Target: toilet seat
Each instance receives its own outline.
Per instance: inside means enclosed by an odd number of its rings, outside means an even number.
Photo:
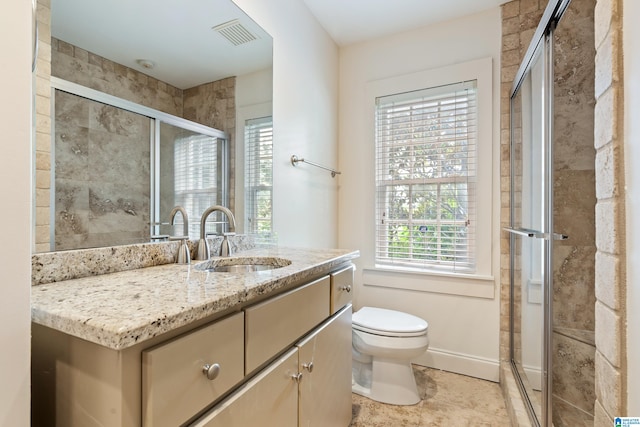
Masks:
[[[393,310],[371,307],[364,307],[352,315],[352,323],[355,330],[378,335],[398,337],[412,337],[424,335],[427,333],[428,324],[425,320],[407,313],[400,312]]]

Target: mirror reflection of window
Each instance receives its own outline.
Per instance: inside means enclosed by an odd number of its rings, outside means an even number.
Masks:
[[[174,143],[174,195],[175,205],[184,207],[190,217],[189,238],[196,239],[199,235],[199,224],[198,219],[201,213],[210,206],[217,204],[218,184],[217,157],[218,151],[215,147],[218,138],[194,133],[176,139]]]
[[[246,120],[244,136],[245,142],[245,199],[246,233],[256,235],[256,242],[265,243],[270,240],[272,232],[272,208],[273,176],[272,172],[273,160],[273,128],[272,117],[265,117]]]
[[[228,202],[224,179],[226,173],[227,143],[225,139],[200,131],[161,121],[160,126],[159,163],[158,180],[159,192],[156,202],[158,210],[157,223],[166,223],[174,206],[181,206],[186,210],[189,222],[189,238],[195,240],[199,238],[200,231],[199,222],[202,212],[210,206],[222,204],[226,206]],[[175,225],[171,227],[163,226],[158,227],[158,234],[167,234],[175,236],[183,236],[183,220],[179,214],[175,219]],[[211,217],[206,226],[206,233],[221,233],[223,229],[220,223],[222,217]]]

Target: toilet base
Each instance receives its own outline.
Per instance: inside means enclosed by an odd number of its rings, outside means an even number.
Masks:
[[[414,405],[420,402],[421,399],[418,393],[414,375],[410,362],[402,362],[394,359],[374,358],[372,363],[360,363],[354,361],[353,365],[352,386],[352,392],[366,397],[379,402],[397,405]]]

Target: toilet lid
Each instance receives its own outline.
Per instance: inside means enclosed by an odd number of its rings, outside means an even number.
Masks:
[[[364,307],[352,315],[352,323],[355,328],[364,331],[380,335],[413,336],[421,335],[425,334],[429,324],[424,320],[416,316],[397,311],[372,307]]]

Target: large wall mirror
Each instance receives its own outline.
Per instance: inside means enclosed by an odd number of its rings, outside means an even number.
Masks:
[[[189,218],[191,238],[195,238],[202,203],[225,204],[235,212],[242,233],[245,204],[243,193],[245,149],[246,128],[255,131],[255,122],[271,116],[272,94],[272,38],[230,0],[191,0],[185,3],[168,0],[51,0],[51,104],[50,188],[48,199],[42,196],[42,169],[36,160],[35,251],[40,252],[148,242],[154,234],[182,234],[182,230],[156,225],[168,222],[167,213],[179,200],[188,205],[200,188],[215,187],[210,198],[194,204]],[[179,153],[182,164],[181,179],[197,182],[201,187],[184,196],[169,174],[176,174]],[[155,111],[167,120],[156,120],[146,111]],[[109,104],[111,98],[119,100],[113,104],[134,105],[130,109]],[[172,191],[166,192],[167,182],[171,182]]]

